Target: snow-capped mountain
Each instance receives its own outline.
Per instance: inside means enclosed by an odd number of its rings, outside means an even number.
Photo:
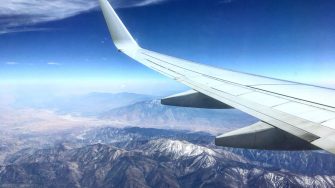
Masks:
[[[205,154],[211,156],[215,156],[216,152],[214,150],[201,146],[189,143],[190,142],[177,140],[161,139],[156,139],[158,140],[153,140],[148,142],[146,149],[149,153],[156,153],[159,155],[167,155],[171,158],[175,160],[177,160],[184,157],[190,157],[197,156],[203,154]]]
[[[229,150],[214,146],[210,140],[213,136],[206,133],[194,133],[186,131],[179,131],[155,129],[133,128],[118,129],[114,128],[101,128],[85,130],[77,134],[72,134],[73,138],[45,149],[24,149],[8,157],[5,165],[0,166],[0,187],[138,187],[250,187],[335,187],[335,179],[334,172],[328,171],[322,173],[314,174],[308,172],[315,166],[305,166],[304,157],[286,152],[279,153],[273,152],[257,153],[260,151],[244,150]],[[283,159],[283,163],[294,165],[300,170],[294,172],[279,166],[274,162],[262,161],[266,154],[272,158]],[[319,160],[332,166],[333,155],[311,152],[304,155],[309,159],[317,161],[323,156],[325,161]],[[259,161],[257,154],[262,156]],[[248,151],[249,155],[242,153]],[[292,157],[282,157],[283,155]],[[124,139],[119,140],[122,136]]]

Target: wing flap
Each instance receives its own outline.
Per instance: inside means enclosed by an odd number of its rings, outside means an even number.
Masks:
[[[335,135],[333,132],[332,134],[326,137],[324,137],[312,142],[312,144],[316,146],[332,153],[335,154],[335,148],[334,150],[335,140]]]
[[[319,148],[308,142],[290,134],[268,124],[264,122],[258,122],[254,124],[231,132],[229,132],[224,134],[220,136],[216,137],[215,142],[216,145],[227,147],[245,148],[252,149],[282,150],[306,150],[317,149]]]
[[[185,107],[201,108],[214,109],[226,109],[233,108],[219,101],[209,97],[208,96],[194,90],[190,90],[185,92],[170,96],[165,98],[160,101],[164,105],[176,106]]]

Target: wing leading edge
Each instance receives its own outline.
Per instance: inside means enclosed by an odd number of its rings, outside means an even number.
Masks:
[[[114,43],[118,50],[144,65],[162,74],[186,85],[193,89],[192,93],[176,95],[171,98],[164,99],[163,103],[174,104],[178,106],[182,106],[203,107],[210,106],[210,108],[218,106],[230,108],[231,107],[238,109],[255,117],[262,121],[258,124],[216,137],[217,145],[235,147],[265,149],[316,149],[320,148],[335,154],[335,90],[309,85],[243,73],[212,67],[188,61],[158,53],[141,48],[132,37],[107,0],[99,0],[105,18]],[[213,99],[210,103],[202,101],[192,106],[184,98],[188,96],[192,96],[191,101],[197,100],[197,97],[201,97],[201,100]],[[252,145],[248,142],[236,142],[238,140],[246,138],[253,140]]]

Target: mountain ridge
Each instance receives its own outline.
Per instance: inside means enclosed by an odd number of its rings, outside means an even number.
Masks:
[[[0,165],[0,187],[16,187],[20,186],[33,187],[62,187],[66,186],[75,187],[211,187],[219,186],[236,187],[248,187],[252,186],[263,187],[286,187],[290,186],[313,187],[318,186],[331,187],[335,185],[334,170],[312,162],[323,156],[323,164],[333,165],[333,156],[323,153],[307,152],[303,155],[296,155],[289,152],[280,152],[234,149],[229,149],[215,146],[212,139],[213,135],[207,133],[176,130],[167,130],[148,128],[140,128],[136,127],[120,128],[105,127],[81,131],[75,134],[71,133],[68,138],[64,137],[63,141],[56,140],[55,144],[42,149],[34,148],[27,148],[7,157],[5,165]],[[292,170],[281,163],[282,160],[289,165],[294,166],[297,170]],[[327,170],[323,173],[312,173],[315,168]],[[302,157],[307,157],[311,165],[306,167]],[[272,161],[266,161],[270,158],[277,158]]]
[[[147,142],[141,149],[129,150],[119,148],[109,144],[95,144],[77,148],[64,148],[38,150],[28,156],[23,155],[10,165],[0,167],[0,186],[14,187],[19,186],[32,186],[43,187],[47,186],[60,187],[64,186],[79,187],[193,187],[197,187],[221,185],[227,185],[228,187],[245,186],[288,187],[286,186],[334,186],[335,176],[322,175],[316,176],[309,176],[282,171],[271,167],[261,167],[253,164],[243,159],[227,158],[226,155],[219,155],[216,151],[184,141],[168,139],[158,139]],[[177,157],[173,157],[176,151],[183,152],[180,148],[176,150],[166,150],[166,147],[171,143],[179,145],[183,148],[192,147],[185,153],[179,153]],[[159,156],[155,154],[162,151]]]

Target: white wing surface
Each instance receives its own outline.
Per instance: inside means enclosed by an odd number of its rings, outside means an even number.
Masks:
[[[284,149],[288,150],[307,149],[316,149],[320,148],[330,152],[335,153],[335,90],[331,89],[271,78],[216,68],[173,57],[144,49],[137,44],[115,12],[107,0],[100,0],[101,7],[114,43],[118,50],[144,65],[162,74],[186,85],[194,90],[189,92],[193,100],[197,100],[195,93],[201,94],[202,100],[212,99],[222,104],[226,107],[233,107],[258,118],[260,122],[245,128],[221,135],[216,138],[216,144],[226,146],[246,148],[269,149]],[[179,101],[183,101],[188,94],[183,94]],[[194,106],[198,108],[200,104]]]

